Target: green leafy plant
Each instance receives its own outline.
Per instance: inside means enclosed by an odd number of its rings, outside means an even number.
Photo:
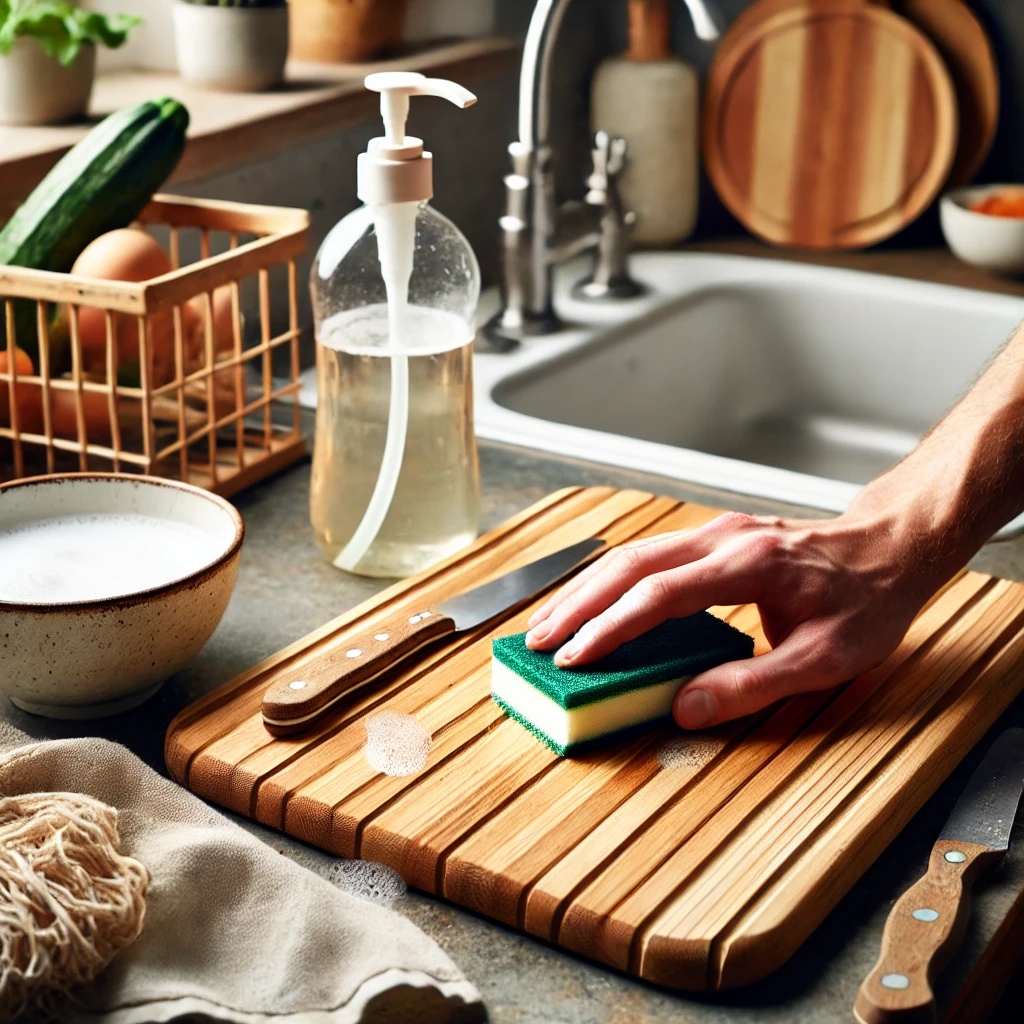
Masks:
[[[58,59],[62,65],[69,66],[76,60],[83,44],[91,42],[113,48],[120,47],[126,40],[130,31],[141,22],[140,18],[128,15],[107,16],[99,13],[77,9],[68,0],[0,0],[0,54],[9,55],[17,38],[24,36],[35,38],[47,54]]]
[[[281,7],[286,5],[287,0],[184,0],[184,2],[203,6],[212,6],[242,8],[258,8]]]

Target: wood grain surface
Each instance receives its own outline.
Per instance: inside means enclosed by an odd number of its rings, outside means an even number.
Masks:
[[[396,868],[411,884],[588,957],[666,986],[695,990],[728,988],[761,978],[789,958],[1024,686],[1024,586],[965,572],[932,599],[888,661],[839,690],[793,697],[760,715],[697,735],[665,728],[578,758],[558,758],[490,700],[490,639],[522,629],[541,597],[500,624],[426,647],[423,658],[346,699],[308,734],[274,739],[261,724],[260,705],[267,685],[293,674],[323,652],[343,648],[398,615],[411,615],[480,582],[592,535],[613,543],[709,522],[717,511],[635,491],[589,488],[564,490],[545,499],[435,569],[395,586],[245,673],[183,711],[167,731],[166,760],[172,776],[204,797],[341,856],[377,860]],[[413,777],[385,776],[366,759],[367,719],[384,711],[412,715],[433,736],[426,766]],[[757,654],[767,650],[756,607],[711,609],[755,638]]]
[[[927,35],[936,46],[950,71],[956,91],[959,117],[959,139],[956,156],[949,180],[951,186],[965,185],[971,181],[981,167],[993,143],[998,126],[1000,103],[998,70],[990,41],[976,14],[962,0],[896,0],[895,9],[910,20]]]
[[[703,127],[703,147],[709,176],[722,201],[747,228],[773,244],[828,248],[858,248],[883,240],[914,220],[932,202],[948,178],[957,149],[958,129],[957,101],[950,75],[933,44],[905,18],[866,0],[810,0],[794,5],[783,0],[767,0],[736,20],[717,49],[708,76]]]

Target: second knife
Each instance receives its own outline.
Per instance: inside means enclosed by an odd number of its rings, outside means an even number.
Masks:
[[[566,577],[606,543],[598,538],[591,538],[565,548],[428,609],[379,626],[373,633],[353,639],[277,680],[267,691],[261,707],[264,724],[273,734],[288,735],[306,730],[347,693],[374,680],[434,640],[478,627],[519,606]]]
[[[859,991],[854,1011],[859,1024],[932,1024],[937,1018],[932,985],[934,978],[955,953],[963,937],[969,916],[971,886],[982,871],[1005,856],[1024,785],[1024,728],[1009,728],[997,738],[966,786],[932,850],[927,873],[900,897],[891,911],[883,931],[881,956]]]

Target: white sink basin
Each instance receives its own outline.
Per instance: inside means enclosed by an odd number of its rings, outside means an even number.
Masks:
[[[558,334],[531,340],[510,354],[479,354],[475,362],[477,431],[481,437],[666,476],[703,485],[831,511],[842,511],[864,483],[900,459],[971,383],[1024,316],[1024,300],[977,291],[785,261],[695,253],[644,253],[634,256],[633,273],[650,291],[638,299],[604,305],[574,301],[567,290],[582,274],[581,264],[560,270],[557,309],[572,326]]]

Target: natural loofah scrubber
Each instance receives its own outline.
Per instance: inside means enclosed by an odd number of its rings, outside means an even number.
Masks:
[[[93,979],[118,952],[130,944],[142,930],[149,875],[142,863],[121,855],[116,810],[90,797],[72,793],[40,793],[0,798],[0,1019],[8,1020],[30,1009],[47,1017],[72,988]]]

